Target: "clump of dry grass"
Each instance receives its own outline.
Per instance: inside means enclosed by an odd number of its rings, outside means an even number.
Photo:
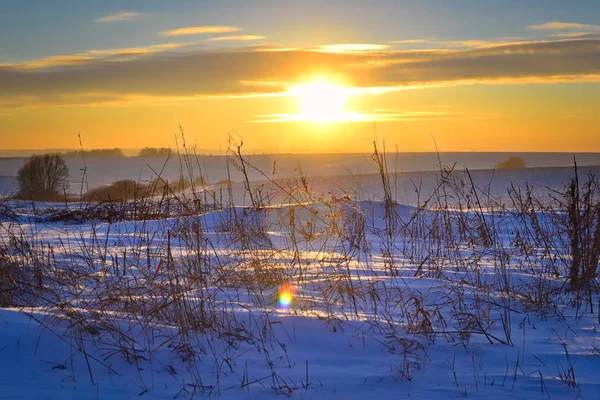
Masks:
[[[23,238],[11,237],[8,243],[0,243],[0,307],[32,307],[40,304],[40,298],[44,296],[44,279],[43,266],[40,261],[25,254],[28,244]]]

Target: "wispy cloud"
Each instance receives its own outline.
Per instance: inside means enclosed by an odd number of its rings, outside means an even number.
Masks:
[[[219,41],[246,41],[261,40],[266,38],[265,36],[253,35],[238,35],[236,36],[223,36],[215,37],[207,39],[207,41],[212,41],[210,42]]]
[[[95,59],[89,55],[79,54],[81,55],[65,55],[51,56],[29,61],[22,63],[13,65],[13,67],[18,68],[27,69],[59,67],[64,66],[71,66],[80,65],[86,62]]]
[[[368,123],[377,122],[404,121],[404,122],[415,121],[438,120],[457,120],[497,118],[501,116],[497,114],[479,114],[427,111],[414,111],[392,110],[380,111],[374,109],[371,113],[347,111],[331,117],[333,118],[326,122],[364,122]],[[298,113],[294,114],[273,114],[259,115],[255,120],[249,121],[253,123],[271,123],[294,122],[314,122],[310,117]]]
[[[454,40],[452,41],[445,41],[437,42],[443,45],[450,47],[463,48],[476,48],[492,46],[496,46],[504,43],[502,42],[483,40]]]
[[[404,40],[395,40],[390,42],[390,43],[395,44],[421,44],[428,43],[434,41],[433,39],[406,39]]]
[[[0,65],[0,67],[19,69],[39,69],[63,67],[74,66],[81,66],[97,60],[120,61],[130,60],[138,56],[150,55],[158,53],[190,46],[197,44],[195,43],[164,43],[166,44],[152,45],[141,47],[122,48],[110,49],[93,49],[81,54],[51,56],[15,64],[8,64]]]
[[[528,26],[527,29],[543,32],[546,32],[546,37],[550,38],[569,39],[600,39],[600,25],[566,22],[552,21],[541,24]]]
[[[96,19],[96,22],[103,23],[111,22],[130,21],[139,18],[142,14],[135,12],[120,12],[108,15]]]
[[[161,34],[164,36],[175,36],[196,35],[204,34],[227,33],[234,32],[242,30],[241,28],[232,26],[197,26],[193,27],[186,27],[172,30],[164,31]]]
[[[542,31],[563,31],[567,30],[588,31],[600,31],[600,25],[584,24],[567,22],[552,21],[541,24],[528,26],[527,28],[531,30]]]
[[[429,49],[437,48],[444,49],[456,49],[479,48],[495,46],[507,44],[512,44],[520,42],[526,42],[526,40],[522,38],[508,38],[504,37],[493,40],[479,40],[475,39],[463,40],[429,39],[417,39],[399,40],[388,42],[395,45],[427,45]]]
[[[333,44],[320,46],[319,49],[326,52],[330,52],[334,53],[337,52],[341,53],[346,52],[359,52],[378,51],[382,51],[388,49],[389,47],[388,45],[374,44],[361,44]]]
[[[94,50],[90,50],[86,53],[97,57],[116,56],[143,55],[147,55],[181,48],[193,45],[196,43],[164,43],[166,44],[151,45],[142,47],[120,48],[114,49]]]

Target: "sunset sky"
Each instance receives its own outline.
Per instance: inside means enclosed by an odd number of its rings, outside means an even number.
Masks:
[[[272,152],[368,152],[375,137],[402,151],[433,151],[436,143],[440,151],[537,151],[600,152],[600,5],[597,0],[571,2],[554,0],[359,1],[355,0],[163,1],[4,0],[0,2],[0,149],[77,148],[79,132],[86,148],[115,147],[173,146],[178,124],[184,127],[187,138],[203,150],[225,148],[231,131],[242,137],[248,150]]]

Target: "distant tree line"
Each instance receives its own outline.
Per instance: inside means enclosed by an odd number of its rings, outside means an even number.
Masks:
[[[125,156],[122,150],[118,148],[114,148],[110,149],[101,149],[81,150],[77,150],[69,151],[59,154],[63,157],[68,158],[78,158],[83,156],[87,158],[121,158],[125,157]]]
[[[121,158],[126,157],[122,149],[117,148],[110,148],[106,149],[75,150],[59,153],[60,156],[66,158],[78,158],[82,157],[91,158]],[[138,152],[137,157],[167,157],[173,154],[172,149],[168,148],[145,147]]]
[[[171,155],[173,151],[169,148],[158,148],[146,147],[142,149],[138,152],[138,157],[167,157]]]

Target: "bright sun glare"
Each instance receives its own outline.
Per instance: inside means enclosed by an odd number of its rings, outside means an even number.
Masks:
[[[315,81],[310,83],[294,86],[289,89],[291,94],[298,99],[299,107],[297,118],[298,120],[318,122],[333,122],[348,121],[355,114],[345,110],[345,108],[350,92],[348,88],[326,81]]]

